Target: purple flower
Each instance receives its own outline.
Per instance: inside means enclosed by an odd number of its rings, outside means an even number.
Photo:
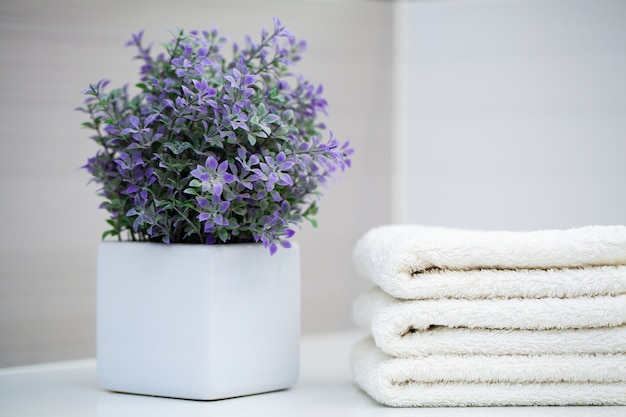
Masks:
[[[201,106],[207,104],[215,109],[218,107],[216,101],[212,99],[216,96],[217,92],[215,88],[209,86],[206,80],[202,79],[201,81],[193,80],[194,86],[197,92],[197,104]]]
[[[121,152],[118,158],[114,162],[120,166],[120,172],[124,173],[132,171],[137,167],[144,166],[145,162],[142,160],[142,156],[140,152],[135,152],[130,156],[125,152]]]
[[[224,227],[229,225],[228,219],[224,217],[224,214],[230,206],[230,202],[226,201],[220,201],[219,198],[209,199],[202,197],[198,197],[196,200],[201,212],[197,217],[199,221],[204,223],[204,233],[210,233],[214,232],[216,226]]]
[[[190,174],[196,179],[191,181],[190,185],[195,186],[200,186],[202,190],[216,196],[221,196],[225,184],[230,184],[236,180],[234,176],[231,173],[227,172],[228,166],[228,161],[222,161],[218,166],[218,161],[213,156],[209,156],[206,161],[205,166],[197,165],[196,169],[192,170]]]
[[[125,128],[121,130],[120,135],[126,135],[132,133],[132,137],[136,140],[141,141],[144,134],[149,133],[151,129],[147,128],[159,115],[152,115],[145,119],[145,127],[141,127],[141,120],[136,116],[130,116],[128,120],[130,127]]]
[[[258,169],[250,170],[256,174],[257,178],[265,182],[267,191],[272,191],[276,184],[283,186],[293,185],[292,177],[287,173],[296,163],[292,160],[288,160],[284,152],[279,152],[275,159],[267,154],[264,158],[265,162],[261,162]]]
[[[248,117],[246,113],[242,112],[242,106],[237,104],[233,105],[231,110],[230,106],[225,104],[224,107],[228,122],[233,131],[239,128],[249,132],[249,128],[246,122],[248,121]]]

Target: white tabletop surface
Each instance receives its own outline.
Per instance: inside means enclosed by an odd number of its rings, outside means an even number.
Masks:
[[[359,332],[344,332],[329,334],[302,337],[300,382],[293,388],[283,391],[218,401],[191,401],[115,393],[103,390],[97,385],[95,359],[90,359],[30,366],[0,369],[0,417],[25,416],[138,417],[181,416],[189,417],[200,416],[325,416],[437,416],[490,417],[494,416],[607,417],[626,417],[626,407],[545,407],[445,408],[429,408],[395,409],[379,405],[354,385],[349,366],[349,352],[352,345],[363,335]]]

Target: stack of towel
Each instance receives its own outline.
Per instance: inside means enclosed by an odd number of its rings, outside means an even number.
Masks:
[[[351,358],[356,383],[377,401],[392,406],[590,405],[626,405],[626,226],[593,226],[564,230],[546,230],[529,232],[473,231],[410,225],[392,225],[372,229],[359,240],[354,251],[354,261],[357,271],[376,285],[358,297],[353,306],[353,316],[356,323],[369,331],[369,336],[354,347]]]

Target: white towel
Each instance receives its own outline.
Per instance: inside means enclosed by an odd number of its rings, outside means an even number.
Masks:
[[[521,355],[528,354],[562,354],[583,353],[587,354],[600,353],[626,353],[626,325],[614,327],[606,327],[587,329],[540,330],[512,330],[455,328],[439,327],[423,331],[413,331],[402,335],[397,333],[376,333],[377,343],[384,352],[392,356],[399,357],[424,356],[434,354],[490,354],[494,355],[515,354]]]
[[[414,406],[495,406],[518,405],[626,405],[626,355],[505,355],[501,356],[479,355],[433,355],[425,357],[395,358],[387,355],[377,349],[372,340],[368,338],[354,346],[351,359],[354,377],[357,384],[377,401],[386,405],[403,407]]]
[[[579,352],[622,352],[626,343],[624,326],[626,322],[626,295],[564,299],[549,298],[537,299],[496,299],[476,300],[454,299],[428,300],[400,300],[390,296],[376,286],[357,297],[353,305],[353,319],[359,326],[370,331],[378,346],[386,352],[396,356],[407,356],[423,353],[433,353],[444,347],[451,353],[467,352],[504,353],[566,353],[568,348],[577,348]],[[533,340],[533,344],[523,345]]]
[[[578,268],[568,268],[541,270],[535,269],[523,269],[511,270],[489,269],[460,271],[456,270],[432,270],[410,277],[400,274],[392,279],[381,275],[371,276],[370,279],[390,294],[398,298],[414,299],[463,298],[469,299],[490,298],[542,298],[546,297],[561,298],[569,298],[585,296],[617,295],[626,293],[626,266],[605,266]]]
[[[353,256],[356,271],[395,297],[404,299],[522,297],[529,298],[552,297],[578,297],[584,295],[614,295],[626,293],[626,226],[592,226],[563,230],[545,230],[529,232],[497,231],[479,231],[412,225],[389,225],[375,228],[367,232],[356,244]]]

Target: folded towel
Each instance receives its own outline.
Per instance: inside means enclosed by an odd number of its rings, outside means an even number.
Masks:
[[[586,329],[540,330],[521,330],[475,329],[438,327],[423,331],[412,331],[404,334],[394,333],[376,333],[377,343],[384,352],[392,356],[401,357],[422,356],[436,354],[487,354],[496,355],[515,354],[522,355],[582,353],[586,354],[603,353],[626,353],[626,325],[615,327],[606,327]]]
[[[510,353],[515,343],[535,340],[536,344],[516,347],[516,352],[522,353],[547,352],[558,353],[567,351],[568,339],[571,347],[580,346],[580,351],[594,352],[598,345],[607,342],[605,350],[615,348],[615,352],[623,351],[625,340],[622,326],[626,324],[626,295],[561,299],[554,298],[532,299],[484,299],[476,300],[454,299],[428,300],[401,300],[391,297],[376,286],[357,297],[353,305],[353,320],[361,327],[370,331],[380,348],[391,354],[400,356],[437,351],[436,345],[428,346],[425,342],[437,341],[442,345],[448,345],[451,353],[467,350],[471,352]],[[511,333],[506,330],[542,331],[535,333]],[[459,339],[455,347],[454,337],[464,335],[465,339]],[[553,351],[544,349],[552,342],[558,342],[550,347]],[[568,329],[585,331],[570,332],[563,332]]]
[[[479,355],[433,355],[425,357],[395,358],[387,355],[375,347],[372,339],[368,338],[354,346],[351,357],[352,369],[356,383],[378,402],[388,405],[404,407],[413,406],[480,406],[533,405],[626,405],[626,355],[505,355],[501,356]]]
[[[545,230],[529,232],[495,231],[475,231],[413,225],[389,225],[375,228],[367,232],[356,244],[353,256],[356,271],[396,298],[413,299],[420,298],[561,297],[569,297],[626,294],[626,226],[592,226],[563,230]]]
[[[541,298],[545,297],[562,298],[626,294],[626,265],[593,267],[550,269],[545,270],[533,269],[504,270],[498,269],[464,270],[433,270],[409,277],[399,274],[393,280],[380,275],[372,276],[371,280],[396,298],[411,299],[464,298],[468,299],[489,298]]]

